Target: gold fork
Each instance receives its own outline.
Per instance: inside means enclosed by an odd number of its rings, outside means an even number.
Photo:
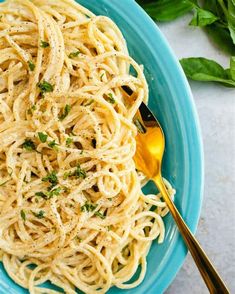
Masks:
[[[147,106],[143,103],[142,103],[134,119],[134,122],[138,129],[138,133],[136,139],[137,146],[134,158],[137,169],[141,171],[150,179],[152,179],[158,188],[172,215],[185,242],[210,292],[211,293],[225,294],[230,292],[229,291],[222,280],[198,242],[184,221],[171,198],[165,185],[161,173],[162,162],[165,146],[165,139],[163,131],[159,123]]]

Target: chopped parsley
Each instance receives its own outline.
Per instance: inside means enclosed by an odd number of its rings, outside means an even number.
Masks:
[[[91,203],[87,201],[86,202],[82,207],[81,205],[81,211],[84,212],[90,212],[94,211],[97,207],[99,205]]]
[[[73,139],[69,137],[69,138],[66,139],[66,146],[68,147],[73,143]]]
[[[64,173],[64,176],[63,177],[65,181],[68,177],[70,177],[82,178],[85,179],[86,177],[86,171],[80,167],[79,163],[78,165],[74,172],[70,172],[72,171]]]
[[[66,104],[66,105],[63,112],[59,117],[60,122],[61,121],[65,119],[71,110],[72,106],[71,108],[71,105]]]
[[[33,105],[32,107],[27,110],[27,113],[31,115],[34,113],[32,112],[36,110],[36,105]]]
[[[102,79],[105,73],[104,73],[99,77]]]
[[[47,195],[43,192],[37,192],[36,191],[35,196],[42,197],[42,198],[47,199]]]
[[[108,97],[108,102],[112,104],[115,104],[116,101],[115,100],[111,92],[110,94],[109,92]]]
[[[22,147],[28,151],[31,151],[36,150],[36,147],[34,142],[30,139],[26,139],[22,146]]]
[[[79,164],[76,169],[72,175],[78,178],[82,178],[85,179],[86,177],[86,172],[83,168],[82,170]]]
[[[61,190],[61,188],[59,187],[57,188],[56,188],[50,191],[46,192],[37,192],[36,191],[35,196],[42,197],[42,198],[47,200],[50,199],[54,196],[58,196],[60,194]]]
[[[96,139],[92,139],[91,143],[92,143],[93,148],[96,148],[97,143]]]
[[[70,172],[66,172],[65,174],[64,172],[63,179],[65,180],[73,174]]]
[[[33,71],[34,71],[35,67],[35,65],[32,61],[28,61],[28,65],[30,70]]]
[[[105,219],[106,216],[98,211],[94,213],[96,214],[95,215],[101,218],[101,219]]]
[[[51,148],[56,150],[58,148],[56,147],[60,145],[56,143],[54,139],[53,141],[48,142],[48,146]]]
[[[73,58],[76,57],[81,53],[79,49],[78,51],[72,52],[69,54],[69,58]]]
[[[39,132],[38,135],[39,138],[42,143],[45,143],[47,141],[48,135],[41,132]]]
[[[48,82],[44,80],[44,81],[37,84],[38,88],[40,89],[40,93],[42,94],[50,92],[53,92],[54,88],[54,86]]]
[[[24,220],[22,221],[26,221],[26,215],[24,210],[21,210],[20,212],[21,218]]]
[[[87,104],[83,105],[86,107],[91,105],[94,101],[94,99],[91,99],[91,100],[87,102]]]
[[[55,171],[53,171],[46,176],[47,177],[42,178],[43,183],[44,182],[48,182],[51,183],[52,187],[56,186],[58,184],[58,180],[57,175]]]
[[[58,196],[62,190],[59,186],[58,188],[56,188],[52,190],[49,192],[48,193],[48,197],[51,198],[54,196]]]
[[[50,45],[48,42],[41,40],[40,47],[45,48],[49,47]]]
[[[40,209],[39,213],[31,212],[35,215],[34,216],[40,219],[44,218],[45,211],[41,210]]]

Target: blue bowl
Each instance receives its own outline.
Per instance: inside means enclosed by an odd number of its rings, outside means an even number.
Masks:
[[[198,119],[189,85],[181,68],[165,39],[155,24],[139,6],[132,0],[121,1],[117,0],[79,0],[78,2],[85,6],[96,14],[106,15],[113,19],[122,31],[127,41],[130,54],[138,63],[144,65],[145,73],[150,89],[150,97],[149,106],[158,118],[164,130],[166,137],[166,149],[163,167],[163,174],[173,185],[177,191],[175,202],[179,210],[192,231],[195,232],[199,217],[202,200],[203,180],[203,158],[202,143]],[[160,294],[168,287],[181,267],[186,255],[187,251],[171,216],[169,214],[164,220],[166,227],[166,237],[164,243],[159,245],[154,241],[147,259],[148,263],[148,269],[144,282],[137,288],[130,290],[121,290],[113,287],[108,293],[143,294]],[[29,293],[15,284],[7,275],[2,266],[0,266],[0,293],[5,294],[9,293],[14,294]],[[149,186],[147,191],[152,193],[154,188]]]

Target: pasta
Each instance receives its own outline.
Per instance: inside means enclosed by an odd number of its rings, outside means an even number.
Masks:
[[[125,40],[117,26],[107,17],[97,16],[74,1],[68,0],[8,0],[0,5],[0,208],[0,247],[3,264],[9,276],[19,285],[29,290],[30,294],[59,293],[48,286],[41,288],[42,284],[48,281],[64,290],[65,293],[76,293],[77,288],[85,293],[105,293],[113,286],[125,289],[134,288],[143,281],[146,271],[146,258],[152,241],[157,238],[159,243],[164,241],[164,225],[162,217],[169,211],[159,195],[144,195],[141,191],[141,180],[143,176],[136,171],[134,162],[136,127],[133,123],[133,118],[141,102],[148,100],[148,87],[141,67],[129,56]],[[133,282],[128,282],[141,266],[140,276]],[[171,194],[175,194],[170,184],[166,182]]]

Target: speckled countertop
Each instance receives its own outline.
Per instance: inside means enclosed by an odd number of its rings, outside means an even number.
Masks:
[[[235,293],[235,188],[235,89],[230,89],[219,85],[207,83],[190,82],[195,101],[199,115],[201,125],[204,144],[205,160],[205,185],[204,198],[201,216],[196,236],[218,270],[230,289],[231,293]],[[176,55],[180,58],[184,57],[201,56],[216,60],[224,66],[228,66],[229,62],[228,58],[211,44],[206,35],[202,30],[188,26],[191,17],[190,15],[170,23],[159,24],[159,27],[167,39]],[[198,272],[190,255],[188,255],[184,264],[173,283],[166,292],[168,294],[203,294],[208,292]]]

